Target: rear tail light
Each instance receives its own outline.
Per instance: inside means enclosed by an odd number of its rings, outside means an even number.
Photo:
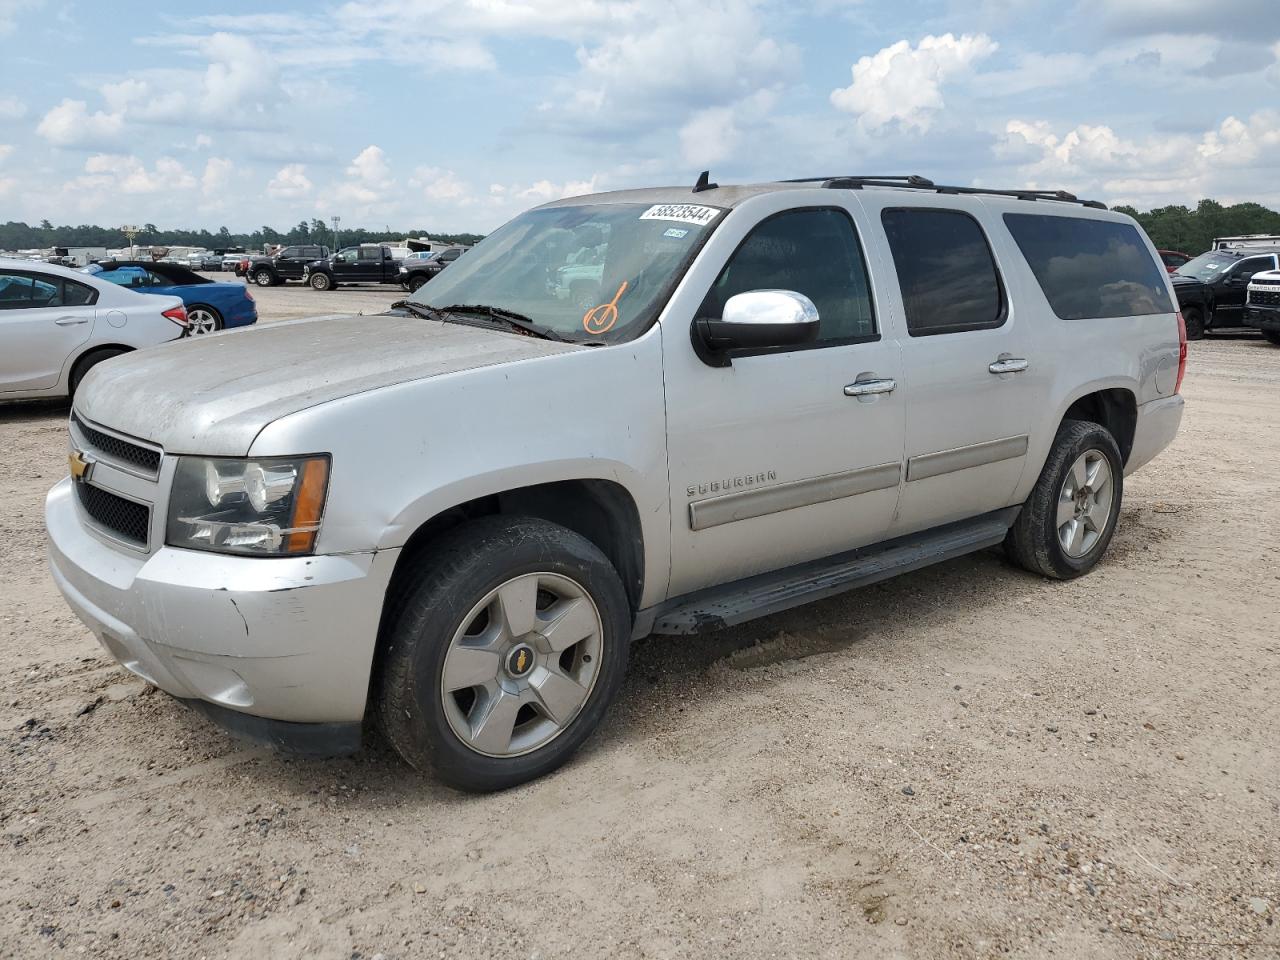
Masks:
[[[188,317],[184,306],[181,305],[162,312],[162,315],[179,326],[185,328],[188,326]]]
[[[1179,341],[1179,359],[1177,376],[1175,388],[1175,393],[1179,393],[1186,369],[1188,352],[1186,329],[1184,319],[1180,311],[1177,314]]]

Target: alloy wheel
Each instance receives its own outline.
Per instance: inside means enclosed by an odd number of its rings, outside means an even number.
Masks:
[[[1055,521],[1059,543],[1065,554],[1074,559],[1084,556],[1094,547],[1107,528],[1114,502],[1114,487],[1110,462],[1100,450],[1090,449],[1081,454],[1074,462],[1067,474],[1059,494]]]
[[[521,756],[545,746],[567,729],[589,699],[601,667],[604,637],[603,624],[595,603],[583,587],[567,577],[551,573],[531,573],[512,578],[489,592],[465,617],[450,643],[441,674],[441,695],[445,716],[453,733],[470,749],[486,756],[502,758]]]
[[[188,336],[201,336],[217,332],[217,319],[211,311],[203,308],[196,308],[188,312]]]

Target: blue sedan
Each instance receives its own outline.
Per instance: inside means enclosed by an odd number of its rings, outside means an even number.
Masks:
[[[82,271],[94,274],[100,279],[144,293],[176,296],[182,299],[188,314],[187,336],[200,336],[224,329],[254,324],[258,318],[256,304],[247,286],[243,283],[212,281],[181,265],[143,261],[117,261],[90,265]]]

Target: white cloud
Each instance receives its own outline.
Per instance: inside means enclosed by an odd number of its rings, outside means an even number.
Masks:
[[[428,166],[417,167],[409,181],[410,188],[419,190],[424,198],[430,201],[447,201],[455,204],[466,205],[473,202],[469,189],[456,175],[454,171]]]
[[[971,75],[975,63],[993,54],[999,45],[985,34],[955,36],[949,33],[941,36],[925,36],[915,48],[903,40],[859,60],[852,66],[852,84],[832,91],[830,101],[838,109],[857,115],[862,128],[875,131],[895,122],[903,128],[924,132],[931,126],[934,114],[945,106],[942,85]]]
[[[281,168],[266,186],[267,193],[271,198],[293,200],[303,198],[311,192],[313,185],[305,172],[305,166],[301,164],[290,164]]]
[[[226,33],[215,33],[207,39],[203,49],[210,61],[205,71],[199,106],[205,114],[216,116],[228,110],[254,109],[263,113],[273,107],[279,90],[277,80],[278,71],[271,56],[245,37]]]
[[[761,90],[728,106],[709,108],[695,113],[679,130],[682,159],[691,166],[709,166],[733,157],[737,154],[744,137],[743,129],[766,120],[779,95],[773,90]]]
[[[1185,203],[1208,195],[1227,202],[1250,200],[1275,203],[1280,194],[1269,159],[1280,151],[1280,111],[1262,110],[1244,119],[1230,115],[1216,127],[1197,136],[1192,134],[1125,137],[1107,125],[1081,125],[1060,134],[1048,122],[1009,121],[995,151],[997,157],[1016,164],[1028,187],[1064,188],[1081,195],[1096,195],[1110,203],[1125,203],[1143,207],[1169,203]]]
[[[43,5],[43,0],[0,0],[0,36],[4,36],[13,32],[16,26],[18,18],[21,14],[35,11]]]
[[[170,157],[159,157],[150,171],[137,156],[118,154],[94,154],[85,161],[83,174],[67,183],[63,189],[68,192],[109,192],[114,194],[143,195],[166,193],[179,193],[196,187],[196,178],[178,161]]]
[[[9,120],[15,120],[23,118],[27,111],[27,107],[25,103],[15,96],[0,96],[0,119]]]
[[[390,170],[386,160],[384,151],[376,145],[370,145],[360,152],[346,169],[347,175],[369,184],[382,184],[390,179]]]
[[[89,112],[87,103],[81,100],[63,99],[59,105],[51,109],[41,120],[36,129],[37,134],[57,146],[93,145],[111,141],[118,137],[123,127],[123,115],[119,113]]]
[[[219,196],[230,183],[234,165],[231,159],[212,157],[206,163],[201,179],[201,192],[207,198],[213,198]]]
[[[13,153],[15,148],[11,145],[7,144],[0,144],[0,163],[2,163]]]
[[[212,138],[206,134],[200,133],[195,137],[194,144],[195,149],[204,149],[212,146]]]
[[[117,82],[111,82],[103,84],[100,90],[109,110],[113,112],[122,112],[135,102],[145,97],[148,93],[148,85],[140,80],[133,78],[127,78]]]

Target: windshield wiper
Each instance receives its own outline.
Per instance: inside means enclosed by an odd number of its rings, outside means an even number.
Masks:
[[[405,309],[417,316],[428,319],[444,322],[448,319],[442,311],[430,306],[406,299],[392,302],[390,308],[396,308]]]
[[[550,328],[536,323],[526,316],[503,308],[488,305],[474,304],[468,305],[460,304],[439,308],[442,313],[469,313],[483,315],[535,336],[550,340],[569,343],[576,342]]]

